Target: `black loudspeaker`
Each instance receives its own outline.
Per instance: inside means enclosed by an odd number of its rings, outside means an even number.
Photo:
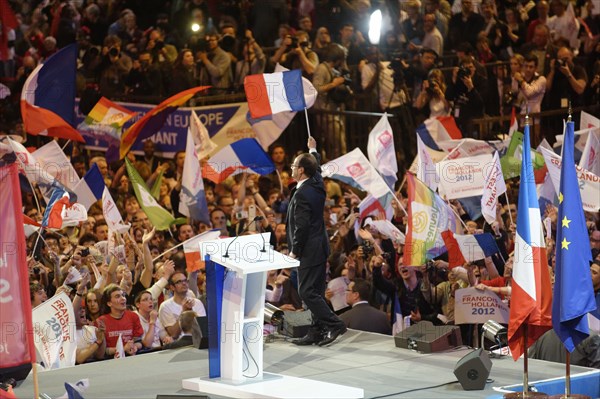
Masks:
[[[429,353],[442,351],[463,345],[459,326],[434,326],[430,321],[421,321],[397,334],[394,338],[396,347],[415,350],[425,353]]]
[[[454,373],[458,380],[464,390],[482,390],[484,389],[491,370],[492,364],[488,354],[481,348],[466,355],[458,361],[454,369]]]
[[[312,324],[312,317],[311,312],[307,311],[300,312],[290,311],[284,311],[283,322],[279,326],[279,333],[288,337],[295,338],[300,338],[304,336],[308,333],[309,329]]]
[[[10,385],[14,387],[18,386],[21,382],[25,380],[32,368],[32,364],[28,363],[23,365],[14,367],[6,368],[0,368],[0,383],[4,383]]]

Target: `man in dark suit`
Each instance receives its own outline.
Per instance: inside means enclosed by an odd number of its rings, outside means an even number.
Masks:
[[[320,170],[320,157],[316,150],[316,142],[313,137],[309,137],[308,144],[309,152],[297,156],[292,165],[292,176],[298,185],[292,190],[286,217],[286,231],[288,246],[290,252],[289,256],[299,260],[300,264],[298,271],[299,295],[313,315],[313,323],[307,335],[293,342],[298,345],[308,345],[317,344],[321,346],[330,344],[339,336],[347,331],[345,324],[331,311],[324,298],[326,286],[326,263],[329,252],[329,242],[325,226],[323,212],[325,203],[326,193]]]
[[[340,316],[348,328],[364,331],[390,335],[392,331],[391,326],[386,313],[369,305],[368,300],[371,290],[371,285],[368,281],[358,278],[351,282],[346,291],[346,302],[353,307]]]

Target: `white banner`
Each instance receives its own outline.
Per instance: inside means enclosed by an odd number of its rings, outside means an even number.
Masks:
[[[130,226],[129,224],[124,224],[122,217],[107,187],[104,187],[102,198],[102,204],[103,214],[108,226],[110,231],[117,231],[123,234],[129,230]]]
[[[76,342],[75,333],[76,325],[74,312],[71,300],[66,293],[62,292],[54,296],[34,309],[32,318],[34,334],[34,343],[38,357],[38,361],[43,362],[45,370],[74,366],[76,354]]]
[[[437,143],[439,148],[449,153],[444,160],[450,160],[460,158],[470,157],[478,155],[489,154],[493,153],[495,149],[485,141],[466,138],[467,139],[455,140],[449,140]]]
[[[486,221],[491,225],[496,219],[496,213],[498,197],[506,191],[506,187],[499,159],[498,153],[496,151],[493,158],[494,166],[490,169],[490,173],[486,176],[483,194],[481,200],[482,213]]]
[[[476,289],[470,286],[470,288],[460,289],[455,292],[455,324],[483,324],[489,320],[493,320],[502,324],[508,324],[509,320],[509,306],[503,302],[498,295],[488,290],[482,291]]]
[[[58,144],[58,142],[53,140],[49,142],[35,151],[32,154],[40,164],[45,173],[53,177],[66,187],[73,190],[80,180],[71,162]]]
[[[438,188],[440,195],[445,196],[448,200],[482,195],[485,182],[485,178],[491,171],[494,166],[492,153],[469,157],[443,161],[436,164],[437,173],[439,177],[440,181]]]
[[[581,169],[578,165],[576,168],[584,211],[597,212],[600,208],[600,177],[597,176],[588,171]],[[560,186],[561,164],[561,157],[553,152],[542,147],[542,153],[544,157],[548,170],[551,179],[556,193],[558,194]]]

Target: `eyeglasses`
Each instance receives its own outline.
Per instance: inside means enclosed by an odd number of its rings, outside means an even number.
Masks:
[[[301,167],[301,166],[296,164],[292,164],[291,167],[293,169]]]
[[[174,285],[187,284],[188,282],[188,280],[186,279],[180,279],[182,280],[175,281],[174,280],[172,284]]]

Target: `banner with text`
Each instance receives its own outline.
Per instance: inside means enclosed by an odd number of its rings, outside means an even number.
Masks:
[[[493,320],[502,324],[508,324],[509,318],[509,306],[503,302],[498,295],[488,290],[482,291],[472,287],[457,290],[455,294],[455,324],[483,324],[489,320]]]
[[[443,161],[436,164],[436,167],[440,182],[438,188],[440,195],[445,196],[449,200],[476,196],[482,195],[485,182],[485,178],[492,170],[494,166],[492,153],[469,157]]]
[[[63,292],[54,296],[35,308],[33,311],[33,326],[35,347],[38,354],[38,362],[42,362],[45,370],[74,366],[76,354],[76,342],[75,331],[76,327],[74,311],[71,301],[66,293]]]
[[[247,103],[233,103],[231,104],[215,105],[199,107],[181,107],[168,116],[164,126],[150,138],[155,144],[155,153],[164,157],[173,158],[178,151],[185,151],[187,134],[191,116],[191,110],[195,111],[199,119],[206,128],[212,141],[218,146],[215,152],[229,144],[243,138],[255,137],[255,133],[246,119],[248,108]],[[109,143],[101,138],[104,132],[80,131],[85,139],[87,149],[106,151]],[[123,131],[145,115],[154,105],[130,103],[118,103],[117,104],[138,113],[124,124]],[[142,154],[143,142],[137,142],[132,148],[133,153]],[[77,101],[76,125],[78,125],[85,119],[85,115],[79,113]]]

